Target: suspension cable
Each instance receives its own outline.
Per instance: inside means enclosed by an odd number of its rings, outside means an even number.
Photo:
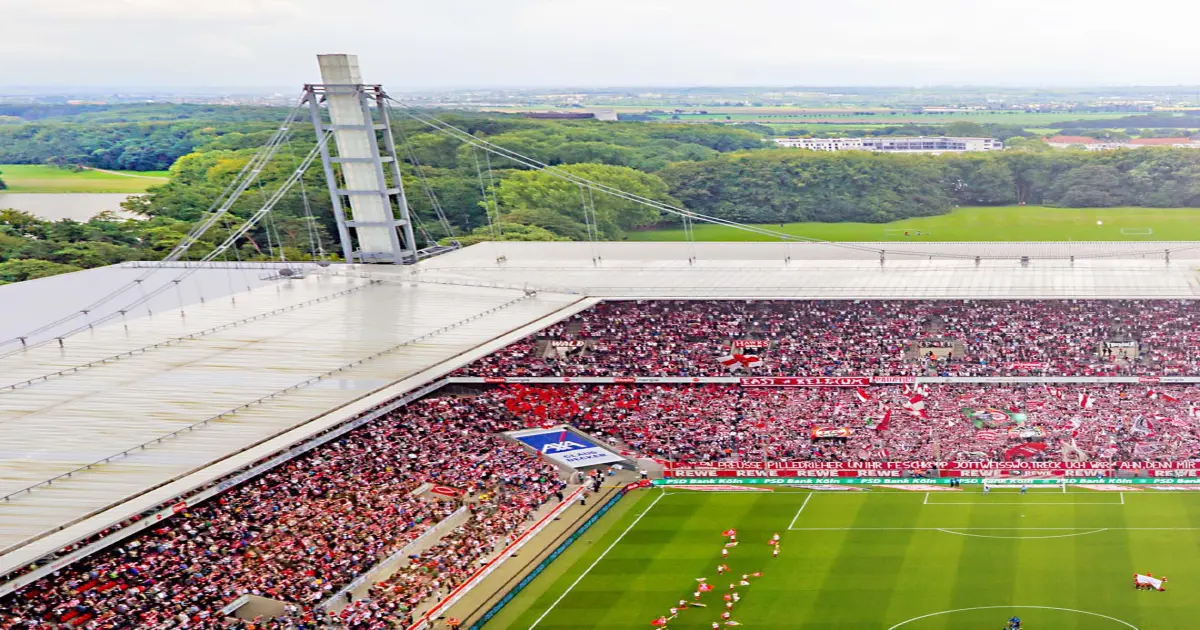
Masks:
[[[210,262],[221,255],[240,238],[244,236],[269,214],[284,196],[296,184],[302,173],[308,169],[332,135],[332,130],[326,132],[301,163],[300,167],[291,173],[265,204],[232,233],[217,247],[201,259],[198,265],[190,266],[177,276],[166,283],[145,293],[139,298],[122,309],[98,319],[91,325],[98,325],[120,316],[145,303],[189,277],[204,267],[204,263]],[[0,358],[28,348],[32,348],[56,340],[60,340],[88,329],[88,326],[81,326],[47,340],[29,345],[7,354],[0,354]]]
[[[485,156],[493,153],[522,165],[574,183],[579,183],[613,196],[644,205],[675,215],[688,217],[782,240],[818,243],[852,250],[879,253],[881,249],[847,242],[834,242],[788,234],[756,226],[748,225],[676,207],[573,174],[559,167],[551,166],[534,159],[479,138],[436,118],[417,113],[410,107],[388,96],[389,100],[405,108],[404,114],[432,128],[485,151]],[[970,255],[941,255],[954,258],[970,258]]]
[[[45,324],[22,335],[0,342],[0,348],[18,345],[17,352],[30,346],[27,340],[52,330],[100,308],[135,287],[139,287],[158,270],[165,268],[165,263],[177,261],[225,214],[251,183],[257,179],[266,163],[272,159],[302,106],[298,103],[288,114],[285,120],[273,133],[264,146],[260,148],[225,187],[206,211],[203,219],[194,224],[188,232],[158,264],[151,266],[137,277],[77,311]]]

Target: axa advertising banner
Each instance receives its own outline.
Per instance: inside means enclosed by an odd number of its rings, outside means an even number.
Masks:
[[[625,461],[620,456],[575,433],[561,428],[514,432],[509,435],[553,460],[576,468]]]

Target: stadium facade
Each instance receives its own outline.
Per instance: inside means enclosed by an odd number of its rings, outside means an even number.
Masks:
[[[235,269],[214,265],[184,283],[177,299],[61,339],[51,335],[0,357],[0,440],[7,460],[0,473],[0,570],[7,574],[136,514],[153,512],[243,468],[429,384],[462,365],[605,299],[688,298],[972,298],[1196,298],[1200,292],[1194,243],[1092,243],[986,244],[982,243],[792,244],[764,243],[484,243],[407,267],[333,266],[284,277],[263,268]],[[32,312],[71,312],[99,290],[95,272],[80,273],[0,288],[0,301],[22,304]],[[157,270],[147,284],[172,282],[177,268]],[[118,283],[126,266],[105,271]]]

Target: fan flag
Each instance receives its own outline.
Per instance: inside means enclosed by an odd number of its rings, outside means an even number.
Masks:
[[[722,532],[722,535],[727,537],[736,535],[736,529],[729,529]]]
[[[1079,404],[1081,409],[1091,409],[1093,405],[1093,400],[1089,394],[1085,393],[1081,393],[1079,396]]]
[[[867,420],[866,426],[879,432],[881,432],[887,429],[890,423],[891,414],[891,410],[889,407],[878,420],[871,418]]]
[[[1152,400],[1157,400],[1169,402],[1181,402],[1176,397],[1161,391],[1147,390],[1146,393],[1146,397]]]
[[[718,358],[718,362],[729,370],[757,368],[763,365],[763,361],[758,356],[729,354],[730,355],[724,355]]]
[[[1189,417],[1194,418],[1200,417],[1200,408],[1195,405],[1190,405],[1188,412]]]
[[[870,399],[870,397],[866,391],[861,388],[856,388],[855,393],[857,398],[862,402],[868,402]]]
[[[986,441],[988,442],[995,441],[999,438],[1005,435],[1006,432],[986,429],[975,431],[974,437],[978,441]]]
[[[1166,580],[1164,579],[1155,578],[1149,575],[1135,574],[1135,583],[1139,585],[1146,585],[1160,591],[1164,590],[1163,586]]]
[[[920,394],[914,394],[908,401],[904,403],[904,408],[911,412],[914,415],[922,418],[927,417],[925,410],[925,404],[923,396]]]
[[[1061,400],[1064,396],[1061,390],[1053,387],[1048,388],[1048,393],[1052,396]]]

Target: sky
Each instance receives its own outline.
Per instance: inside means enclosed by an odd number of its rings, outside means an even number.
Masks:
[[[441,88],[498,87],[712,86],[1151,85],[1200,84],[1200,39],[1190,32],[1200,17],[1200,3],[1177,0],[944,0],[937,2],[885,0],[0,0],[0,85],[11,86],[279,87],[318,81],[315,53],[357,53],[367,82],[384,83],[393,92]]]

